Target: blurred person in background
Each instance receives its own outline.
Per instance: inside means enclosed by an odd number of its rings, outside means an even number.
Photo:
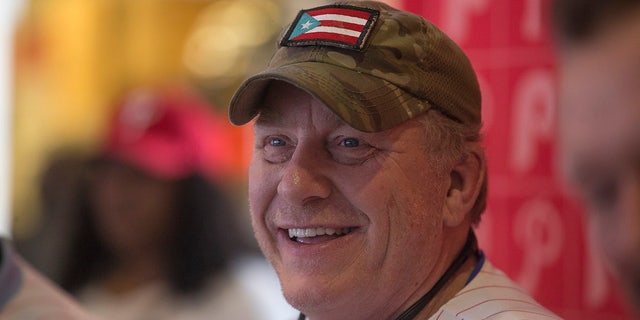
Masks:
[[[222,181],[230,141],[223,129],[227,119],[214,117],[204,102],[191,93],[173,88],[135,89],[125,95],[118,108],[101,151],[87,166],[87,177],[80,191],[76,228],[70,236],[71,247],[60,260],[67,263],[61,270],[61,285],[75,296],[90,311],[107,319],[265,319],[258,302],[235,273],[241,256],[252,252],[252,246],[246,241],[235,209]],[[278,302],[277,280],[273,297]]]
[[[575,186],[588,209],[588,229],[591,240],[602,252],[605,262],[616,277],[626,293],[631,305],[640,312],[640,0],[555,0],[553,10],[553,20],[560,59],[561,82],[559,139],[562,170],[568,181]]]

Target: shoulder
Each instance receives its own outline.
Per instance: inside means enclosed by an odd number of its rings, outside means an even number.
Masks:
[[[12,252],[9,239],[0,238],[0,310],[6,309],[5,307],[17,294],[22,284],[23,279],[23,275]]]
[[[511,280],[504,272],[494,267],[487,259],[475,278],[469,283],[438,311],[431,319],[440,320],[467,319],[465,320],[490,318],[493,319],[562,319],[541,305],[522,288]]]
[[[16,253],[12,250],[9,239],[2,239],[1,247],[2,261],[0,265],[0,319],[33,319],[37,318],[94,319],[87,313],[70,296],[35,270]]]

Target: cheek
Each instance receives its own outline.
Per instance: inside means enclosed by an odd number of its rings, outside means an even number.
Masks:
[[[392,227],[397,229],[397,233],[404,233],[402,236],[409,245],[415,247],[427,247],[436,243],[441,234],[443,226],[443,210],[446,191],[441,178],[431,177],[420,177],[426,180],[414,179],[398,185],[410,186],[406,189],[402,189],[394,191],[394,201],[396,204],[396,212],[390,213],[402,219],[392,219]],[[418,250],[415,252],[429,252],[429,250]]]
[[[392,230],[397,236],[407,242],[409,246],[417,247],[426,246],[435,242],[440,235],[443,223],[442,224],[441,213],[442,207],[438,205],[435,200],[427,197],[413,197],[404,200],[396,205],[394,209],[390,214],[394,216],[390,221]]]
[[[390,200],[386,207],[378,209],[385,215],[375,226],[372,243],[376,244],[371,252],[377,252],[381,255],[376,256],[374,262],[377,267],[376,271],[381,275],[381,281],[390,287],[400,286],[406,288],[415,285],[415,277],[425,277],[430,273],[441,254],[442,246],[442,223],[433,207],[423,204],[426,200],[408,196],[400,190],[390,195]],[[385,238],[379,235],[385,233]]]
[[[248,193],[249,207],[251,214],[253,218],[259,213],[264,211],[264,199],[266,192],[266,188],[268,188],[268,183],[264,180],[265,176],[259,165],[254,162],[252,162],[249,168],[248,183]]]
[[[260,162],[253,161],[249,167],[248,190],[249,209],[251,216],[253,226],[256,233],[266,232],[266,213],[269,206],[274,197],[277,190],[277,173],[269,170]]]
[[[442,174],[438,174],[432,171],[433,169],[417,162],[410,165],[398,165],[379,170],[377,175],[370,176],[357,187],[352,190],[355,199],[364,206],[374,211],[382,211],[387,212],[385,216],[392,213],[386,211],[396,211],[396,215],[402,216],[416,214],[423,216],[435,214],[437,210],[441,210],[446,196],[446,186],[444,182],[447,178]],[[352,177],[349,184],[354,185],[358,178]]]
[[[268,231],[265,215],[268,206],[267,195],[270,193],[268,180],[266,180],[267,176],[262,173],[263,171],[256,163],[252,162],[249,168],[248,185],[248,194],[249,210],[251,218],[252,229],[255,237],[260,248],[267,258],[271,258],[273,254],[270,240],[271,238]]]
[[[442,225],[443,192],[434,181],[414,181],[418,179],[401,178],[401,175],[395,175],[388,179],[374,179],[357,194],[368,196],[354,197],[354,205],[367,214],[371,221],[372,235],[376,235],[378,240],[380,234],[387,234],[385,246],[390,249],[397,248],[404,248],[399,252],[390,252],[397,258],[404,258],[406,254],[406,246],[414,247],[425,247],[436,241],[439,236]],[[420,252],[429,250],[417,250]]]

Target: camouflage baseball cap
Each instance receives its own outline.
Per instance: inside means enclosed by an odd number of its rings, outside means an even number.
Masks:
[[[347,1],[301,11],[286,31],[280,41],[279,46],[266,69],[244,81],[234,95],[230,104],[229,115],[232,123],[238,125],[246,124],[260,112],[261,101],[273,80],[287,82],[304,90],[321,101],[352,127],[365,132],[376,132],[391,128],[432,108],[465,125],[478,126],[481,122],[481,97],[476,75],[466,55],[452,40],[430,22],[417,15],[395,9],[383,3],[372,1]]]

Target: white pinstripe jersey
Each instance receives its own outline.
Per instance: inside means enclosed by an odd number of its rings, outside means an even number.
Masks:
[[[492,265],[489,261],[485,260],[483,265],[478,274],[459,292],[436,312],[429,320],[479,320],[484,319],[488,320],[539,319],[562,319],[539,304],[523,289],[515,283],[503,272]]]

